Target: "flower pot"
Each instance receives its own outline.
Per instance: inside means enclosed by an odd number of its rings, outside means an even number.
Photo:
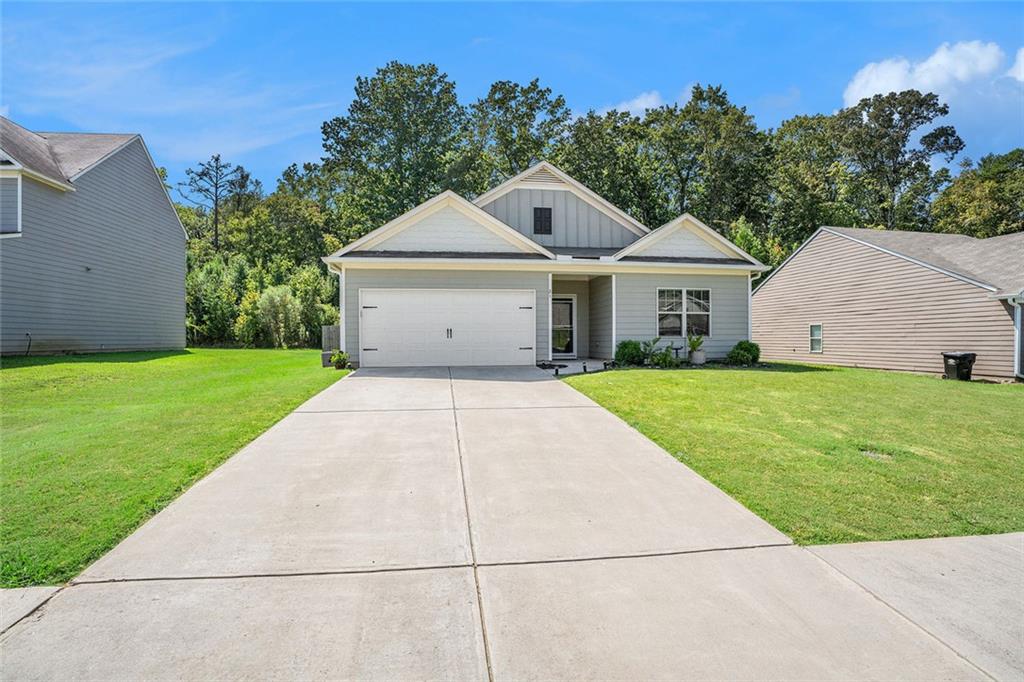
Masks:
[[[704,365],[706,361],[705,350],[697,350],[689,352],[689,360],[691,364],[696,365]]]

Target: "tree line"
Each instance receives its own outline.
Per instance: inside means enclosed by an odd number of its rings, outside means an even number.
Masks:
[[[642,116],[616,110],[573,115],[564,98],[538,83],[495,82],[485,96],[467,106],[458,100],[455,83],[434,65],[391,62],[369,77],[358,77],[348,111],[322,124],[324,155],[320,162],[288,166],[270,193],[245,169],[214,156],[187,171],[187,180],[179,185],[179,214],[190,235],[187,289],[189,339],[193,344],[318,345],[319,326],[337,321],[337,284],[318,259],[447,189],[470,198],[546,159],[653,229],[684,212],[691,213],[770,266],[776,266],[821,225],[946,232],[985,237],[1024,230],[1024,148],[986,156],[977,163],[957,158],[966,146],[954,127],[943,123],[949,108],[934,94],[910,90],[873,96],[833,114],[797,115],[773,129],[760,128],[744,106],[732,102],[723,86],[693,85],[688,102],[647,109]],[[959,160],[956,178],[947,168]]]

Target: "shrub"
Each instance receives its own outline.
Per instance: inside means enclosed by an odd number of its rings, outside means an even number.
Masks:
[[[344,369],[349,366],[349,358],[348,354],[339,350],[335,350],[330,359],[335,368],[339,370]]]
[[[670,369],[680,366],[680,361],[676,358],[674,354],[670,349],[667,348],[653,353],[651,360],[651,364],[662,369]]]
[[[704,342],[704,337],[700,335],[687,335],[687,341],[689,352],[693,352],[701,350]]]
[[[617,345],[614,358],[616,363],[621,366],[640,366],[644,364],[645,356],[643,348],[640,342],[635,340],[623,340]]]
[[[235,322],[234,333],[239,342],[246,347],[259,347],[268,345],[266,330],[261,317],[259,307],[260,295],[257,291],[250,289],[243,295],[239,308],[239,314]]]
[[[730,350],[726,357],[726,363],[733,365],[752,365],[758,362],[760,355],[759,346],[753,342],[745,341],[740,341]]]
[[[660,341],[660,337],[654,337],[654,338],[641,343],[641,349],[643,356],[643,360],[642,364],[645,365],[651,364],[654,356],[657,350],[657,345]]]
[[[286,285],[272,286],[265,290],[260,297],[258,306],[260,318],[266,335],[271,346],[285,348],[298,345],[302,338],[302,333],[299,304],[293,295],[291,289]]]

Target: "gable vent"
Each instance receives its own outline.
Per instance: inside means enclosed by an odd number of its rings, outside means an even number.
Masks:
[[[559,178],[548,170],[544,169],[540,169],[529,175],[525,180],[529,182],[552,184],[563,184]]]

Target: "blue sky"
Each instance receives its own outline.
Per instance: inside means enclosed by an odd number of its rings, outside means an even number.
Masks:
[[[251,169],[270,189],[286,165],[320,158],[320,122],[346,111],[356,75],[368,75],[388,61],[434,62],[457,83],[460,99],[467,103],[484,94],[491,82],[505,78],[525,82],[535,77],[564,96],[573,110],[631,108],[684,99],[693,82],[723,84],[734,101],[747,107],[762,127],[774,126],[796,114],[834,111],[865,93],[913,86],[938,92],[952,109],[948,119],[966,140],[971,158],[1024,145],[1024,3],[1010,4],[508,4],[69,4],[4,3],[2,7],[2,71],[0,111],[29,129],[142,132],[158,164],[168,167],[172,182],[182,179],[184,168],[216,152]]]

